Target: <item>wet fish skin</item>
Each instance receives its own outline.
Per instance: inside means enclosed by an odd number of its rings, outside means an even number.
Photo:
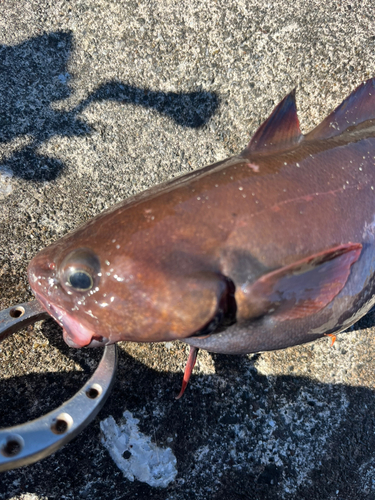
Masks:
[[[32,290],[48,311],[64,327],[64,338],[70,346],[103,345],[123,340],[142,342],[180,339],[193,346],[215,352],[236,354],[278,349],[311,341],[325,334],[338,332],[350,326],[368,311],[374,303],[375,235],[375,82],[373,78],[360,86],[314,130],[304,137],[300,131],[293,91],[278,105],[241,154],[176,179],[128,199],[96,217],[38,254],[29,264],[28,275]]]

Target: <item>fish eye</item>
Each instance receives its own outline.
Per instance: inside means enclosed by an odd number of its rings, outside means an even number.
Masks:
[[[85,248],[79,248],[67,254],[60,264],[58,272],[58,277],[61,285],[69,295],[76,292],[86,292],[98,286],[101,274],[100,271],[100,262],[97,256],[91,249]]]
[[[91,275],[87,272],[83,270],[75,270],[67,277],[67,284],[73,288],[78,291],[86,291],[90,290],[93,286],[93,279]]]

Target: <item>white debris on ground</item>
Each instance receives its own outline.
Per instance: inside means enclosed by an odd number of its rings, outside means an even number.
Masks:
[[[117,425],[113,417],[111,416],[101,422],[100,426],[102,433],[101,443],[106,447],[115,463],[123,473],[125,477],[131,481],[135,478],[152,486],[157,487],[165,487],[174,480],[177,474],[176,463],[176,458],[170,448],[161,448],[151,442],[151,438],[139,432],[138,427],[139,420],[134,418],[130,411],[124,411],[124,421]]]
[[[13,190],[10,180],[13,176],[13,173],[11,169],[4,167],[0,167],[0,198],[4,197],[10,194]]]

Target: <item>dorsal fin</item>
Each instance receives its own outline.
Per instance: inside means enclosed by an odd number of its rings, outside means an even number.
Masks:
[[[375,77],[361,84],[356,90],[355,90],[327,117],[314,129],[310,133],[305,136],[306,140],[314,140],[327,139],[341,134],[348,128],[359,124],[370,119],[375,119]]]
[[[269,117],[258,129],[248,145],[242,153],[242,156],[248,156],[254,153],[261,153],[266,154],[281,150],[289,149],[299,143],[303,137],[301,133],[296,109],[295,96],[295,88],[291,93],[286,96],[275,108]]]

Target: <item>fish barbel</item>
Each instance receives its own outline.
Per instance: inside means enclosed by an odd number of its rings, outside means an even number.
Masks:
[[[374,304],[375,238],[375,78],[361,85],[317,127],[305,136],[301,134],[296,109],[294,91],[283,99],[257,131],[244,151],[240,154],[155,187],[126,200],[97,216],[36,255],[28,267],[29,282],[36,297],[63,328],[65,341],[72,347],[98,346],[121,341],[149,342],[183,340],[192,346],[186,377],[190,375],[198,347],[212,352],[236,354],[280,349],[314,340],[326,334],[334,334],[347,328],[365,314]]]

